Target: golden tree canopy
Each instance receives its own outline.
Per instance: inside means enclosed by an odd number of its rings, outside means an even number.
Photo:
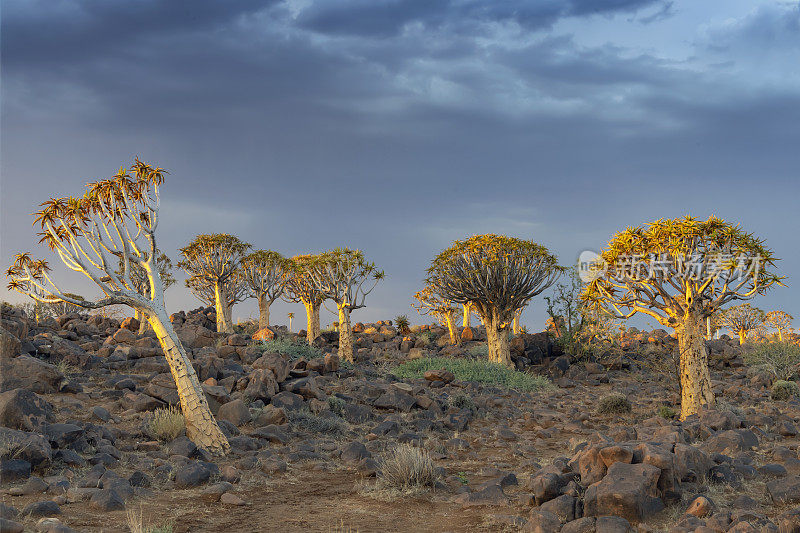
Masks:
[[[782,279],[773,270],[777,260],[762,240],[714,216],[704,221],[689,216],[682,218],[657,220],[651,224],[628,228],[614,236],[600,256],[597,275],[586,287],[581,296],[582,301],[588,305],[602,306],[622,319],[639,312],[650,315],[666,326],[675,326],[690,310],[702,317],[708,316],[730,301],[738,299],[748,299],[764,292]]]
[[[434,292],[442,298],[457,304],[471,303],[484,316],[490,312],[497,313],[501,322],[510,322],[516,310],[522,307],[534,296],[538,295],[557,280],[563,270],[557,263],[557,258],[544,247],[532,241],[492,234],[474,236],[462,241],[456,241],[436,257],[428,271],[427,283]]]

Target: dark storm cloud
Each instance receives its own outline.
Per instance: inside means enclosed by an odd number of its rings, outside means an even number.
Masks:
[[[326,34],[355,35],[384,38],[397,35],[406,25],[418,23],[429,29],[436,29],[446,26],[459,31],[472,31],[485,23],[515,23],[527,30],[534,30],[548,27],[562,17],[637,11],[645,7],[664,4],[663,0],[577,0],[558,2],[550,0],[522,0],[490,2],[473,0],[461,1],[399,0],[332,0],[314,3],[300,12],[298,19],[300,26]]]
[[[230,231],[255,244],[291,254],[343,245],[359,246],[390,275],[359,319],[385,318],[404,311],[432,255],[454,238],[481,231],[505,232],[544,241],[568,264],[582,247],[600,247],[615,230],[663,216],[720,214],[768,238],[796,276],[800,254],[784,245],[791,237],[769,213],[790,211],[790,194],[770,198],[752,193],[753,176],[766,188],[796,191],[800,89],[796,76],[796,4],[768,5],[736,20],[703,26],[688,57],[657,51],[649,41],[622,45],[611,32],[605,44],[586,45],[579,35],[551,29],[562,19],[592,27],[621,19],[651,28],[683,13],[673,2],[619,0],[484,2],[376,1],[296,2],[217,1],[111,2],[96,0],[3,3],[3,265],[15,250],[30,247],[29,217],[32,207],[50,194],[75,194],[85,179],[113,170],[136,154],[168,168],[161,241],[172,255],[197,232]],[[171,307],[190,308],[197,303],[178,286],[168,296]]]

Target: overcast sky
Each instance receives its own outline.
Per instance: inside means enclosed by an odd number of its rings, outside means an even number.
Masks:
[[[453,240],[477,233],[502,233],[534,240],[550,248],[567,265],[583,250],[598,250],[619,230],[665,217],[718,215],[767,240],[789,285],[753,302],[766,309],[784,309],[800,319],[798,180],[800,161],[800,12],[799,3],[761,0],[453,0],[121,1],[95,0],[4,0],[2,10],[2,168],[0,258],[5,269],[15,252],[29,249],[48,257],[35,243],[30,213],[49,196],[80,195],[86,181],[109,176],[136,156],[170,170],[163,192],[160,246],[172,257],[198,233],[224,232],[288,255],[340,246],[359,247],[388,274],[353,319],[367,321],[408,314],[414,323],[424,321],[409,307],[431,258]],[[166,292],[169,311],[199,306],[182,283]],[[544,301],[537,297],[522,320],[537,331],[545,324]],[[285,322],[286,311],[296,311],[295,329],[305,324],[301,305],[278,304],[272,321]],[[234,308],[234,319],[256,315],[253,300]],[[91,294],[87,284],[59,269],[58,277]],[[0,298],[21,301],[3,289]]]

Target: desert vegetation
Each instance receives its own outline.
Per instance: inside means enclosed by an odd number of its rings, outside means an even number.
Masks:
[[[0,380],[1,530],[101,531],[113,523],[134,531],[251,531],[253,520],[267,520],[289,530],[416,530],[422,517],[448,516],[429,529],[528,531],[747,531],[794,531],[800,522],[790,504],[799,504],[800,338],[792,329],[792,315],[779,309],[766,313],[746,302],[783,283],[774,258],[763,241],[720,219],[665,219],[614,234],[587,281],[537,242],[488,233],[455,241],[433,259],[420,289],[396,310],[395,319],[364,323],[355,315],[383,285],[384,274],[362,251],[344,247],[290,257],[223,233],[196,235],[180,251],[179,266],[202,308],[166,313],[164,290],[177,282],[168,253],[155,242],[164,170],[138,160],[109,179],[90,184],[84,197],[47,200],[35,217],[43,241],[66,267],[85,274],[102,294],[98,299],[61,290],[50,263],[23,252],[6,272],[10,287],[36,303],[2,305]],[[279,298],[306,309],[306,330],[297,332],[273,319],[269,309]],[[539,297],[548,317],[543,332],[523,323],[523,310]],[[234,325],[232,308],[248,298],[257,300],[258,317]],[[655,319],[666,329],[640,330],[626,321],[638,313]],[[339,321],[321,329],[320,309],[329,307]],[[409,320],[409,306],[430,325]],[[109,306],[125,306],[126,314],[110,313]],[[310,513],[290,512],[303,504]]]

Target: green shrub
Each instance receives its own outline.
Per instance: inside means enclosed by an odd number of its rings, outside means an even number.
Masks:
[[[378,475],[379,483],[385,487],[403,490],[418,488],[434,487],[438,478],[438,474],[428,452],[415,447],[409,444],[401,444],[387,454],[380,464]]]
[[[291,360],[303,358],[308,359],[312,359],[322,357],[322,352],[317,348],[302,342],[294,342],[285,338],[276,338],[275,340],[263,341],[259,345],[268,353],[277,353],[286,356]]]
[[[483,360],[464,358],[426,357],[401,363],[393,372],[395,376],[401,379],[415,379],[422,378],[425,372],[431,370],[438,370],[444,368],[454,374],[455,378],[462,381],[469,381],[496,385],[504,388],[522,391],[530,391],[542,389],[550,386],[550,382],[546,378],[517,371],[502,365]]]
[[[753,344],[744,352],[743,357],[744,361],[749,365],[762,368],[779,380],[790,380],[797,375],[796,367],[800,362],[800,345],[792,342],[784,341],[776,341]]]
[[[600,399],[598,406],[598,412],[602,414],[618,414],[627,413],[632,410],[632,406],[629,400],[624,395],[617,393],[613,393]]]
[[[329,407],[332,412],[339,416],[343,416],[344,412],[344,408],[346,404],[345,400],[333,395],[329,396],[327,401]]]
[[[466,408],[475,411],[476,407],[472,398],[466,394],[460,393],[452,396],[449,402],[450,406],[460,409]]]
[[[433,332],[429,331],[425,331],[418,336],[418,338],[422,339],[426,344],[430,344],[434,342],[436,338],[436,337]]]
[[[773,385],[771,391],[771,397],[773,400],[784,401],[788,400],[800,395],[800,390],[797,383],[793,381],[778,380]]]
[[[476,345],[469,349],[470,356],[477,358],[483,358],[488,357],[488,344],[480,344]]]
[[[672,419],[678,414],[676,410],[669,406],[663,405],[659,407],[659,416],[666,419]]]
[[[168,442],[178,437],[185,427],[185,421],[182,413],[180,407],[170,405],[165,408],[156,409],[152,414],[148,422],[148,426],[150,434],[153,438],[164,442]]]

